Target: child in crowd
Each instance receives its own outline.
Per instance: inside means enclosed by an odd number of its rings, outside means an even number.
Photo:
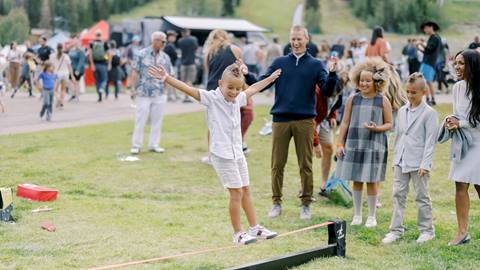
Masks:
[[[43,117],[46,112],[46,120],[49,121],[51,120],[54,91],[58,83],[56,74],[54,74],[54,69],[51,63],[47,62],[44,66],[43,72],[39,76],[38,80],[38,84],[42,92],[43,102],[42,108],[40,114],[40,118],[44,118]]]
[[[403,236],[405,230],[403,226],[403,215],[406,204],[406,200],[409,188],[409,182],[412,181],[415,188],[418,217],[417,224],[420,234],[416,242],[421,243],[432,240],[435,236],[432,217],[432,205],[428,191],[428,187],[429,173],[432,167],[432,160],[438,131],[437,112],[423,101],[423,96],[428,93],[428,87],[426,81],[421,73],[415,72],[409,76],[407,83],[407,96],[409,103],[401,107],[398,112],[398,121],[396,127],[396,136],[394,148],[394,160],[393,205],[393,214],[390,227],[390,231],[382,241],[385,244],[389,244],[399,239]]]
[[[388,84],[389,71],[387,65],[381,59],[371,58],[355,67],[352,74],[352,80],[360,92],[348,98],[338,137],[336,155],[338,160],[336,170],[336,177],[342,179],[348,179],[353,181],[353,193],[354,215],[351,225],[362,225],[362,197],[363,183],[367,184],[368,204],[368,216],[365,227],[376,227],[376,205],[378,190],[377,183],[385,180],[385,176],[388,150],[388,142],[386,132],[392,128],[392,111],[390,103],[383,93]]]
[[[225,69],[219,82],[219,87],[212,91],[200,90],[184,83],[167,74],[163,67],[151,67],[149,71],[150,75],[166,83],[192,97],[207,107],[207,121],[210,132],[210,159],[214,168],[223,184],[224,188],[228,190],[230,196],[229,209],[232,224],[234,231],[233,239],[235,244],[249,244],[255,242],[257,238],[269,239],[278,235],[256,223],[256,217],[249,185],[249,177],[247,164],[242,149],[242,142],[240,116],[240,107],[247,105],[247,99],[275,81],[280,75],[281,71],[277,70],[269,77],[252,85],[243,91],[245,85],[244,78],[246,66],[235,63]],[[240,208],[243,208],[250,226],[248,233],[242,232],[241,228],[240,213]]]

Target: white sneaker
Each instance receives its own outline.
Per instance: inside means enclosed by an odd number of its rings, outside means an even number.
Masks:
[[[239,232],[235,234],[234,233],[233,240],[234,244],[239,245],[245,245],[253,243],[257,241],[256,237],[254,237],[244,232]]]
[[[271,239],[279,235],[277,234],[279,233],[272,231],[271,231],[260,225],[255,225],[257,226],[251,227],[249,228],[248,233],[251,236],[262,239]]]
[[[205,156],[201,158],[201,162],[208,165],[212,165],[211,161],[209,156]]]
[[[134,148],[136,147],[132,148],[131,147],[130,153],[136,155],[140,153],[140,148]]]
[[[367,222],[366,220],[365,226],[368,228],[376,227],[377,226],[377,222],[375,217],[371,216],[373,217],[368,216],[370,217],[367,217]]]
[[[383,238],[382,243],[385,244],[390,244],[400,239],[401,237],[400,235],[390,232]]]
[[[151,148],[149,151],[151,152],[158,153],[164,153],[165,151],[165,149],[163,148],[157,147],[153,147],[155,148]]]
[[[435,238],[435,234],[433,233],[421,233],[417,240],[416,239],[416,243],[421,244],[434,239]]]
[[[354,226],[359,225],[363,224],[362,223],[362,216],[354,216],[350,225]]]

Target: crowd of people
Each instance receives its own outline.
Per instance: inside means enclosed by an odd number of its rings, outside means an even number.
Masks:
[[[43,104],[40,115],[50,121],[54,105],[61,110],[67,91],[71,101],[79,101],[79,83],[88,64],[94,72],[98,102],[108,98],[110,81],[114,87],[114,97],[118,98],[122,80],[127,80],[127,85],[137,102],[131,154],[139,154],[143,148],[144,127],[149,118],[151,123],[148,151],[163,153],[160,142],[165,103],[179,99],[178,90],[184,94],[183,102],[188,103],[195,99],[206,107],[208,130],[207,140],[209,152],[201,161],[212,165],[230,196],[229,207],[235,244],[249,244],[258,237],[270,239],[278,235],[257,223],[249,186],[248,168],[245,155],[249,150],[246,144],[246,133],[254,117],[252,96],[261,90],[275,96],[273,107],[271,170],[272,206],[267,215],[272,219],[282,215],[284,170],[288,157],[289,143],[293,137],[300,174],[300,219],[308,219],[312,216],[310,206],[314,200],[313,155],[321,159],[321,179],[319,195],[325,196],[325,186],[330,173],[333,154],[337,160],[335,177],[353,181],[353,226],[363,225],[362,204],[363,185],[366,184],[368,213],[365,226],[371,228],[377,226],[376,209],[381,204],[378,199],[379,184],[385,180],[388,156],[388,134],[394,134],[393,214],[389,232],[382,241],[386,245],[401,238],[404,232],[403,215],[410,180],[415,187],[418,214],[419,244],[435,239],[435,234],[428,185],[436,143],[452,138],[452,169],[449,177],[456,184],[457,233],[448,245],[466,244],[471,238],[468,233],[469,185],[473,184],[480,197],[480,178],[475,174],[480,150],[476,142],[480,141],[480,44],[478,37],[464,50],[451,57],[447,44],[436,32],[440,29],[435,22],[426,22],[419,27],[429,38],[425,40],[410,39],[402,52],[408,65],[407,75],[392,60],[390,43],[385,39],[382,27],[374,27],[370,41],[364,38],[352,40],[347,48],[341,38],[330,47],[326,42],[316,45],[304,26],[293,26],[287,46],[281,48],[277,37],[268,45],[259,45],[242,37],[237,44],[227,32],[219,29],[211,31],[202,50],[203,70],[206,75],[205,90],[197,88],[199,71],[196,60],[200,48],[197,40],[188,29],[183,30],[179,41],[175,32],[153,32],[150,45],[142,48],[139,37],[135,37],[127,48],[117,48],[116,43],[102,41],[100,31],[86,50],[76,41],[66,49],[60,44],[54,49],[46,45],[46,38],[41,38],[39,47],[35,52],[28,44],[26,53],[21,53],[13,42],[6,57],[8,64],[8,80],[12,99],[25,84],[31,97],[35,86],[41,89]],[[434,81],[448,88],[447,73],[455,72],[453,90],[453,113],[438,125],[438,115],[433,107],[436,103]],[[243,207],[250,226],[248,233],[241,231],[240,211]],[[333,133],[339,123],[335,149]]]

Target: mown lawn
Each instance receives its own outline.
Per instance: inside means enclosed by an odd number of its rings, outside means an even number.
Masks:
[[[116,156],[127,152],[130,145],[132,121],[0,137],[0,186],[13,187],[20,183],[34,183],[59,189],[59,197],[55,202],[39,203],[16,198],[14,214],[17,219],[17,225],[0,224],[0,269],[58,269],[85,268],[176,254],[183,252],[231,245],[231,228],[227,210],[227,198],[212,168],[198,161],[206,152],[206,127],[202,112],[165,117],[162,145],[168,150],[163,154],[141,153],[141,161],[129,163],[117,161]],[[406,215],[407,232],[404,240],[387,247],[381,245],[380,241],[388,229],[391,211],[391,169],[381,189],[381,198],[385,206],[377,211],[379,226],[375,229],[360,227],[347,229],[347,258],[322,258],[296,269],[477,269],[480,255],[480,208],[472,188],[472,207],[470,215],[472,243],[461,247],[450,247],[446,245],[455,232],[454,185],[446,178],[449,170],[448,145],[440,145],[435,155],[435,168],[430,179],[437,239],[420,247],[413,241],[417,238],[415,204],[410,195]],[[248,157],[252,186],[260,222],[281,233],[301,228],[337,217],[350,221],[352,210],[336,206],[321,198],[312,206],[313,220],[299,221],[299,200],[296,196],[299,189],[299,176],[292,144],[285,176],[284,214],[277,220],[269,220],[265,215],[270,206],[270,163],[271,137],[263,137],[257,134],[269,109],[263,106],[255,108],[256,117],[247,140],[252,150]],[[327,238],[326,228],[243,247],[134,267],[129,269],[221,269],[254,261],[323,245]],[[57,226],[57,232],[51,233],[40,229],[42,221],[50,221]],[[53,207],[51,212],[31,213],[32,209],[42,205]],[[319,163],[317,159],[314,168],[317,191],[319,182]],[[449,105],[438,106],[442,116],[452,109]]]

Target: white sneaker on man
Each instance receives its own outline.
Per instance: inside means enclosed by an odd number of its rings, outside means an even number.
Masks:
[[[136,155],[140,153],[140,148],[134,148],[136,147],[132,148],[131,147],[130,153]]]
[[[352,221],[350,225],[353,226],[361,225],[362,223],[362,216],[353,216],[353,217]]]
[[[254,237],[244,232],[238,232],[233,235],[233,242],[237,245],[245,245],[253,243],[257,241],[256,237]]]
[[[435,238],[435,234],[433,233],[421,233],[417,240],[416,239],[416,243],[421,244],[426,242],[429,241],[433,240]]]
[[[367,222],[366,220],[365,226],[368,228],[376,227],[377,225],[376,217],[370,216],[368,217],[367,218]]]
[[[402,236],[397,234],[390,232],[383,238],[382,243],[387,245],[392,243],[400,239],[401,237]]]
[[[279,235],[277,234],[279,233],[272,231],[271,231],[260,225],[255,225],[257,226],[251,227],[249,228],[248,233],[251,236],[262,239],[271,239]]]
[[[152,147],[149,151],[151,152],[158,153],[164,153],[165,151],[165,149],[160,147],[155,147],[153,149]]]

